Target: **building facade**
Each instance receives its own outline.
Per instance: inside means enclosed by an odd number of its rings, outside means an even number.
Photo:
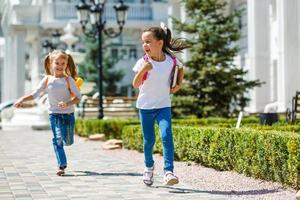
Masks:
[[[299,79],[300,70],[300,1],[296,0],[227,0],[228,4],[225,13],[231,12],[235,9],[245,9],[241,18],[241,30],[242,36],[239,42],[240,52],[236,59],[236,64],[248,70],[248,78],[252,80],[257,79],[264,82],[262,86],[256,88],[249,93],[251,100],[247,111],[254,113],[263,111],[265,106],[270,103],[275,103],[278,107],[278,112],[285,112],[286,108],[291,106],[292,102],[292,98],[295,94],[297,90],[300,90],[300,77]],[[179,3],[179,0],[170,0],[169,14],[184,21],[188,20],[185,15],[184,6]]]
[[[264,82],[262,86],[254,89],[248,94],[251,99],[247,112],[262,112],[266,104],[277,102],[279,106],[279,112],[284,112],[286,108],[291,106],[292,97],[300,87],[300,65],[300,1],[296,0],[227,0],[228,4],[224,12],[230,13],[235,9],[245,9],[240,19],[242,36],[239,42],[240,52],[236,59],[236,64],[249,71],[247,78],[252,80],[257,79]],[[54,30],[61,30],[70,22],[76,29],[76,33],[81,34],[81,29],[76,17],[76,7],[78,0],[0,0],[0,13],[2,17],[1,23],[4,40],[0,45],[1,90],[1,101],[14,99],[33,89],[41,79],[43,74],[42,59],[43,55],[41,47],[41,43],[46,39],[50,39]],[[172,23],[169,15],[185,21],[189,20],[185,14],[184,6],[177,0],[162,1],[156,0],[128,0],[124,3],[130,6],[128,17],[122,36],[112,40],[115,45],[109,50],[112,56],[122,55],[122,59],[117,66],[127,72],[121,84],[130,90],[132,77],[131,68],[137,58],[143,54],[140,38],[142,29],[146,26],[158,25],[160,21],[168,22],[170,28],[172,28]],[[113,10],[114,1],[108,1],[106,17],[108,26],[116,27]],[[183,55],[184,60],[188,60],[188,52]],[[188,37],[181,32],[181,37]]]
[[[77,0],[1,0],[0,12],[2,17],[1,22],[5,43],[3,47],[5,56],[1,73],[1,101],[13,100],[29,92],[34,89],[42,78],[44,72],[42,64],[44,53],[42,50],[42,43],[46,40],[51,40],[52,33],[57,30],[63,34],[63,29],[69,22],[75,29],[78,37],[82,32],[81,27],[78,21],[75,6],[81,1]],[[121,36],[112,40],[113,47],[109,49],[112,56],[122,56],[122,59],[117,64],[117,68],[123,69],[125,76],[120,85],[128,89],[128,96],[131,92],[131,82],[133,74],[131,69],[137,58],[143,55],[142,46],[140,40],[142,29],[146,26],[150,26],[159,25],[160,21],[167,22],[167,2],[162,0],[125,0],[124,3],[129,6],[128,17],[123,32]],[[113,6],[119,1],[107,1],[105,7],[107,27],[117,28]],[[0,67],[1,65],[1,56],[0,58]],[[81,48],[84,47],[81,43]]]

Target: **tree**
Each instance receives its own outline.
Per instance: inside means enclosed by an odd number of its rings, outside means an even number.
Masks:
[[[186,63],[185,78],[185,83],[182,89],[174,99],[174,114],[178,116],[184,114],[193,114],[198,117],[215,116],[219,116],[228,117],[239,110],[243,110],[249,100],[245,94],[251,89],[262,84],[259,80],[246,80],[247,71],[238,66],[234,66],[233,61],[239,50],[236,42],[240,39],[240,33],[238,19],[242,11],[235,11],[228,15],[224,14],[226,2],[218,0],[183,0],[186,9],[186,13],[189,19],[189,24],[173,18],[177,32],[187,32],[191,37],[188,41],[192,46],[189,51],[191,55],[190,60]]]
[[[98,72],[97,68],[98,52],[98,46],[97,39],[92,37],[83,36],[82,39],[85,45],[85,49],[86,55],[85,60],[79,64],[79,70],[80,76],[82,76],[84,80],[98,84]],[[123,79],[124,75],[124,71],[115,69],[115,66],[119,59],[114,59],[106,53],[105,53],[103,57],[103,90],[104,96],[114,96],[118,95],[118,90],[117,83]],[[98,92],[97,84],[92,93]],[[110,44],[106,44],[105,48],[108,48]]]
[[[105,96],[114,96],[119,95],[118,89],[119,91],[119,89],[117,85],[118,82],[121,81],[124,76],[124,71],[120,70],[116,70],[114,67],[117,62],[117,60],[113,59],[109,59],[108,56],[106,56],[103,63],[103,68],[104,66],[103,72],[104,88],[104,92]]]

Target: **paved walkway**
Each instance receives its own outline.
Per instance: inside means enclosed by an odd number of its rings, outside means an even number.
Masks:
[[[119,200],[123,199],[130,200],[166,200],[170,199],[179,200],[213,200],[228,199],[228,197],[209,193],[208,191],[195,190],[180,182],[176,187],[167,187],[162,184],[162,176],[157,174],[155,178],[155,184],[151,187],[144,186],[141,180],[141,166],[136,166],[130,163],[130,157],[128,163],[108,156],[101,149],[99,143],[87,141],[85,139],[76,137],[74,145],[66,148],[67,157],[69,158],[69,163],[67,175],[63,177],[59,177],[55,175],[56,169],[56,163],[52,147],[51,140],[52,136],[50,131],[42,131],[22,130],[6,131],[0,130],[0,200],[6,200],[15,199],[20,200],[39,199],[53,199],[57,200],[78,199],[87,200],[91,199],[100,200]]]

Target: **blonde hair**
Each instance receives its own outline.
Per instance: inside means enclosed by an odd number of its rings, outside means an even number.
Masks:
[[[75,63],[71,55],[70,55],[66,53],[62,50],[54,50],[48,54],[44,59],[44,68],[47,76],[48,75],[52,75],[50,68],[51,64],[51,63],[54,59],[61,58],[59,57],[66,59],[67,61],[67,66],[65,72],[66,75],[69,76],[70,76],[75,80],[77,79],[78,75]]]

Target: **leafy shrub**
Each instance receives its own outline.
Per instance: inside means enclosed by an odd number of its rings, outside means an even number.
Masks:
[[[108,138],[113,138],[120,139],[122,130],[125,125],[138,124],[139,124],[139,121],[135,119],[119,119],[105,120],[91,119],[87,120],[77,119],[76,121],[75,132],[80,136],[87,137],[90,135],[97,133],[103,133]]]
[[[294,133],[271,131],[263,131],[247,128],[237,129],[231,128],[209,127],[202,128],[175,126],[173,128],[175,151],[175,158],[179,160],[196,162],[208,167],[212,167],[219,170],[234,170],[245,175],[268,180],[277,181],[295,187],[299,187],[300,167],[300,136]],[[125,126],[122,132],[122,137],[125,147],[130,149],[143,150],[143,145],[142,134],[140,126]],[[162,147],[157,128],[156,129],[156,143],[153,150],[162,154]]]

